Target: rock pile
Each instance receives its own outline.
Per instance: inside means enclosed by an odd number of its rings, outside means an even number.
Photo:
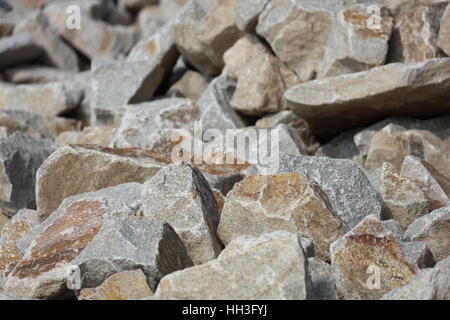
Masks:
[[[0,0],[0,300],[43,299],[119,300],[142,299],[370,299],[450,299],[450,1],[282,0]]]

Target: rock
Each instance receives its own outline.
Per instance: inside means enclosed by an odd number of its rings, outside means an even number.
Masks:
[[[60,133],[71,130],[75,130],[79,124],[76,120],[60,117],[55,117],[22,111],[4,110],[6,111],[0,111],[0,126],[6,127],[7,135],[10,135],[17,131],[22,131],[27,134],[34,137],[39,137],[49,139],[55,139]]]
[[[69,72],[60,70],[53,67],[34,65],[23,65],[12,68],[6,69],[4,73],[7,81],[18,84],[48,83],[51,82],[59,82],[67,80],[72,76],[76,74]]]
[[[67,131],[63,132],[56,137],[55,142],[58,146],[63,146],[73,144],[92,144],[99,145],[104,147],[108,147],[111,143],[116,127],[112,126],[108,127],[86,127],[81,131]]]
[[[139,213],[141,203],[139,197],[142,185],[135,183],[116,186],[91,193],[80,194],[66,199],[52,215],[40,225],[36,227],[21,240],[19,247],[24,254],[6,280],[3,288],[6,293],[22,295],[37,298],[59,298],[73,295],[67,287],[67,281],[73,268],[70,268],[72,262],[80,255],[93,239],[98,239],[99,230],[106,222],[108,217],[118,219],[119,217],[135,215]],[[115,241],[115,245],[119,246],[119,242]]]
[[[373,188],[363,172],[356,164],[348,160],[340,160],[321,157],[316,157],[302,156],[280,153],[278,158],[271,163],[269,158],[268,164],[264,159],[260,164],[247,169],[247,174],[253,174],[262,173],[269,174],[299,172],[304,174],[313,182],[321,188],[333,209],[339,218],[345,222],[351,228],[358,224],[362,219],[368,215],[380,216],[382,206],[382,202],[381,198]]]
[[[70,111],[76,108],[80,103],[82,96],[82,92],[78,89],[74,88],[67,83],[62,82],[43,84],[39,84],[19,85],[15,86],[5,83],[0,83],[0,110],[17,110],[42,114],[49,116],[56,116]]]
[[[428,214],[429,206],[428,199],[419,187],[413,182],[398,175],[392,165],[388,163],[382,164],[381,177],[380,193],[389,211],[390,216],[399,223],[404,230],[413,222],[417,219]]]
[[[142,196],[144,211],[144,216],[155,218],[170,224],[181,238],[190,256],[195,264],[201,264],[217,257],[222,248],[216,233],[220,217],[217,204],[214,195],[202,173],[195,167],[184,164],[172,164],[161,170],[151,179],[145,183]]]
[[[340,298],[349,299],[378,299],[386,293],[410,282],[418,272],[419,268],[417,264],[418,258],[425,256],[426,245],[422,243],[402,243],[397,232],[398,227],[394,228],[386,222],[379,221],[377,217],[369,216],[343,237],[331,245],[331,262],[337,273],[337,287]]]
[[[329,260],[329,246],[342,235],[346,233],[348,227],[336,214],[328,202],[321,189],[302,174],[298,173],[288,173],[277,175],[264,175],[250,176],[239,182],[227,196],[218,231],[219,236],[225,246],[234,239],[244,235],[257,237],[264,233],[282,230],[308,237],[314,242],[316,254],[322,259]]]
[[[286,92],[285,97],[288,101],[289,107],[296,115],[307,120],[313,133],[325,135],[345,129],[365,125],[384,117],[397,115],[421,117],[432,116],[448,112],[450,105],[444,102],[450,100],[446,92],[450,82],[449,72],[450,68],[450,58],[428,60],[424,62],[413,64],[391,64],[363,72],[307,82],[299,85]],[[365,108],[359,108],[363,104]]]
[[[231,299],[248,300],[306,300],[312,293],[312,288],[307,269],[307,261],[296,236],[282,231],[278,231],[270,234],[265,234],[258,238],[240,237],[228,245],[235,247],[223,252],[218,258],[207,263],[170,274],[161,280],[155,295],[165,299],[200,300],[227,300]]]
[[[9,221],[9,217],[4,214],[0,212],[0,233],[5,224]]]
[[[158,154],[139,149],[112,149],[91,145],[77,146],[73,145],[60,148],[45,161],[38,171],[36,181],[36,202],[40,216],[45,218],[53,212],[66,197],[82,193],[95,191],[104,188],[130,182],[136,182],[143,183],[149,179],[167,163],[165,159],[158,158]]]
[[[314,78],[318,75],[322,77],[329,75],[339,75],[345,73],[366,70],[374,66],[383,64],[387,53],[387,43],[389,39],[392,26],[392,19],[382,14],[379,29],[371,28],[368,24],[370,20],[370,14],[368,14],[369,4],[357,4],[362,1],[349,1],[338,3],[331,1],[321,1],[303,0],[299,1],[285,0],[276,0],[269,3],[259,17],[259,21],[256,29],[257,33],[268,41],[275,53],[290,69],[294,70],[301,80],[306,81]],[[315,30],[313,39],[310,30]]]
[[[137,300],[149,297],[153,295],[153,293],[148,286],[146,276],[139,268],[135,270],[129,271],[118,272],[109,277],[99,286],[95,288],[88,288],[82,289],[78,297],[79,300]]]
[[[21,238],[39,224],[39,220],[36,211],[27,209],[22,209],[10,220],[5,225],[1,230],[0,237],[0,289],[4,281],[8,275],[22,258],[22,254],[19,249],[18,243]]]
[[[0,39],[0,70],[5,68],[24,63],[29,62],[39,57],[42,53],[42,48],[33,41],[30,36],[26,35],[17,35],[15,36],[5,37]]]
[[[194,71],[188,70],[178,81],[171,86],[168,92],[169,95],[179,96],[190,99],[191,101],[196,102],[201,96],[206,89],[208,85],[207,80],[199,73]]]
[[[333,269],[331,265],[315,257],[308,258],[308,268],[315,294],[313,299],[322,300],[337,300],[337,295],[335,281],[333,277]]]
[[[37,299],[32,299],[28,297],[19,296],[15,295],[6,294],[4,293],[0,293],[0,300],[19,300],[39,300]]]
[[[450,256],[444,260],[440,262],[432,269],[424,269],[410,282],[404,286],[393,290],[382,297],[382,300],[450,300]]]
[[[413,156],[406,156],[401,169],[400,177],[410,180],[417,184],[425,194],[430,202],[430,211],[433,211],[442,207],[450,206],[450,201],[449,197],[450,193],[450,180],[441,174],[429,164],[425,161]]]
[[[261,13],[269,3],[272,0],[238,0],[236,10],[236,24],[241,31],[248,33],[255,33],[258,22],[258,18]]]
[[[40,46],[44,49],[45,53],[43,58],[43,61],[60,69],[75,72],[79,71],[78,58],[74,50],[61,40],[56,33],[52,30],[46,17],[42,11],[37,12],[26,15],[26,19],[17,25],[14,30],[14,34],[27,34]]]
[[[56,148],[51,141],[37,138],[33,138],[21,132],[17,132],[6,138],[0,139],[0,164],[0,205],[2,212],[10,216],[14,215],[17,211],[23,208],[36,209],[35,187],[36,183],[36,173],[38,169],[44,161]]]
[[[120,0],[120,4],[124,6],[126,8],[132,11],[138,11],[146,6],[149,6],[158,4],[159,1],[157,0]]]
[[[236,0],[226,0],[215,6],[210,6],[197,0],[189,2],[185,5],[180,13],[175,19],[173,32],[173,36],[178,47],[183,57],[199,71],[208,75],[214,76],[219,74],[224,65],[223,54],[243,35],[235,24],[236,8]]]
[[[155,219],[140,217],[127,217],[123,219],[112,219],[105,222],[98,234],[71,263],[72,267],[76,266],[80,269],[81,288],[100,286],[108,277],[116,272],[131,270],[139,268],[145,275],[149,288],[154,291],[160,279],[167,274],[192,266],[192,262],[181,240],[169,224],[160,222]]]
[[[438,44],[441,49],[449,56],[450,56],[450,4],[449,4],[446,9],[441,21],[440,30],[438,40]]]
[[[434,260],[438,262],[443,260],[450,256],[450,240],[449,236],[450,228],[450,207],[444,207],[431,212],[431,213],[420,218],[415,221],[409,226],[404,235],[404,241],[425,241],[433,255]]]

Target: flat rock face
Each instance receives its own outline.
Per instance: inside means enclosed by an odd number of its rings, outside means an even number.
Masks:
[[[446,9],[443,17],[442,17],[438,42],[439,47],[448,55],[450,55],[450,4],[449,4]]]
[[[428,215],[423,216],[415,221],[409,226],[404,235],[404,239],[407,241],[425,241],[430,249],[435,261],[441,261],[450,256],[450,237],[448,236],[450,231],[450,207],[443,207],[432,212]]]
[[[410,282],[419,271],[417,256],[423,256],[424,247],[419,243],[403,244],[398,238],[397,232],[393,232],[390,226],[374,217],[369,216],[347,234],[331,245],[331,261],[337,273],[338,280],[337,285],[339,296],[346,299],[378,299],[386,293]]]
[[[375,68],[369,71],[312,81],[299,85],[286,92],[285,97],[288,101],[290,109],[297,115],[308,121],[314,133],[322,135],[370,123],[383,117],[397,115],[424,117],[449,112],[450,106],[446,101],[450,101],[447,93],[450,85],[450,59],[443,58],[430,60],[415,64],[392,64]]]
[[[220,218],[217,204],[214,195],[202,173],[197,168],[184,164],[172,164],[161,170],[151,179],[145,183],[142,195],[145,216],[155,218],[161,221],[168,222],[174,229],[183,241],[190,256],[195,264],[201,264],[217,257],[222,248],[216,234]]]
[[[248,300],[271,299],[280,300],[306,300],[312,293],[312,287],[306,266],[307,262],[297,237],[286,232],[279,231],[269,234],[265,234],[258,238],[242,237],[235,240],[238,244],[229,243],[233,248],[221,254],[219,258],[204,264],[173,273],[162,279],[155,294],[158,297],[172,299],[215,299],[226,300],[233,299]]]
[[[17,132],[6,138],[0,139],[0,207],[2,211],[10,216],[14,215],[17,211],[24,208],[36,209],[35,187],[36,183],[36,172],[44,161],[56,149],[51,141],[37,138],[33,138],[21,132]]]
[[[17,35],[15,36],[7,37],[0,39],[0,69],[13,66],[19,64],[28,62],[33,60],[40,56],[42,52],[42,48],[32,40],[30,36],[26,35]]]
[[[116,186],[91,193],[82,194],[66,199],[52,215],[23,239],[22,248],[24,255],[9,275],[4,285],[4,292],[39,298],[47,298],[65,296],[70,293],[67,287],[66,282],[70,274],[68,268],[71,262],[80,255],[85,248],[97,235],[107,216],[125,216],[137,214],[140,209],[139,193],[142,187],[139,183]]]
[[[137,270],[118,272],[108,278],[99,286],[95,288],[88,288],[82,289],[78,297],[79,300],[137,300],[150,297],[153,293],[148,286],[145,274],[139,269],[135,269]]]
[[[346,232],[346,224],[339,218],[331,207],[321,189],[314,183],[309,181],[302,173],[289,173],[272,176],[251,176],[238,183],[227,196],[221,218],[218,234],[225,245],[234,239],[244,235],[256,236],[278,230],[284,230],[311,238],[315,245],[315,251],[318,256],[325,260],[329,259],[329,245]]]

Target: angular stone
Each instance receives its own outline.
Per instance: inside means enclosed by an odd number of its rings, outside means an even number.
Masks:
[[[95,288],[86,288],[81,290],[78,299],[81,300],[137,300],[150,297],[154,294],[150,289],[147,283],[147,280],[144,273],[139,269],[128,271],[118,272],[109,277],[99,286]]]
[[[258,20],[259,16],[271,0],[238,0],[236,10],[236,24],[241,31],[248,33],[255,33]]]
[[[46,217],[58,207],[64,199],[70,196],[86,192],[92,192],[104,188],[130,182],[144,183],[169,162],[163,158],[158,158],[159,153],[138,149],[113,149],[90,145],[78,146],[73,145],[60,148],[50,156],[40,168],[37,174],[36,185],[36,201],[40,217]]]
[[[17,132],[6,138],[0,140],[0,207],[3,212],[10,216],[14,215],[17,211],[23,208],[36,209],[35,187],[36,183],[36,172],[47,157],[56,149],[51,141],[37,138],[33,138],[21,132]]]
[[[413,182],[407,179],[399,177],[392,164],[386,163],[382,164],[380,193],[389,211],[390,216],[399,223],[404,230],[413,222],[417,219],[428,214],[429,206],[428,199],[419,187]]]
[[[219,237],[225,245],[234,239],[244,235],[255,236],[279,230],[283,230],[313,239],[316,254],[322,259],[329,260],[329,246],[348,230],[348,226],[338,217],[329,204],[321,189],[302,174],[295,173],[266,176],[264,175],[250,176],[236,184],[232,191],[227,195],[218,231]]]
[[[314,299],[319,300],[337,300],[337,295],[335,281],[333,277],[333,269],[331,265],[315,257],[308,258],[308,268],[314,290]]]
[[[70,266],[73,260],[78,257],[94,238],[96,239],[100,229],[108,217],[115,218],[134,215],[138,214],[141,206],[139,195],[143,185],[134,183],[116,186],[91,193],[80,194],[66,199],[56,211],[45,221],[36,227],[21,240],[20,247],[24,253],[23,257],[10,274],[5,282],[4,289],[6,293],[22,295],[37,298],[56,298],[71,295],[67,287],[67,281],[70,275]]]
[[[10,220],[9,217],[4,214],[0,212],[0,233],[2,229],[6,223]]]
[[[438,262],[443,260],[450,256],[450,207],[444,207],[431,212],[431,213],[420,218],[415,221],[409,226],[404,235],[404,241],[425,241],[433,255],[434,260]]]
[[[377,299],[393,289],[403,286],[412,280],[419,270],[417,263],[417,256],[423,256],[422,252],[417,253],[425,248],[419,242],[405,247],[405,243],[400,242],[398,235],[390,226],[386,226],[386,222],[382,222],[375,217],[369,216],[343,237],[331,245],[332,263],[337,273],[337,287],[340,298],[349,299]],[[419,244],[419,248],[414,245]]]
[[[30,36],[26,35],[17,35],[15,36],[5,37],[0,39],[0,70],[5,68],[24,63],[29,62],[39,57],[42,53],[42,48],[32,40]]]
[[[438,43],[439,47],[448,55],[450,56],[450,4],[449,4],[446,9],[441,21]]]
[[[434,268],[421,270],[421,272],[410,282],[404,286],[393,290],[382,297],[382,300],[450,300],[450,256],[444,260],[438,263]]]
[[[37,113],[50,116],[56,116],[70,111],[76,108],[80,103],[82,96],[81,91],[64,82],[57,83],[20,85],[15,86],[5,83],[0,83],[0,110],[18,110]]]
[[[248,237],[238,238],[229,244],[230,249],[226,249],[218,258],[207,263],[170,274],[162,279],[154,296],[168,299],[183,299],[227,300],[231,299],[248,300],[262,299],[269,300],[304,300],[310,297],[312,293],[312,287],[307,268],[307,262],[297,236],[283,231],[279,231],[269,234],[265,234],[258,238]]]
[[[201,264],[217,257],[222,248],[216,233],[220,217],[217,204],[214,195],[202,173],[195,167],[184,164],[173,164],[162,169],[151,179],[145,183],[142,195],[145,216],[155,218],[170,224],[181,238],[186,247],[188,253],[195,264]]]
[[[419,186],[426,195],[430,203],[430,211],[433,211],[442,207],[450,206],[450,180],[441,174],[429,164],[425,161],[413,156],[406,156],[400,172],[401,177],[411,180]]]
[[[181,240],[169,224],[143,217],[127,217],[123,219],[112,219],[105,221],[98,234],[74,260],[71,265],[80,268],[80,270],[81,288],[100,286],[112,273],[140,268],[145,275],[149,288],[154,291],[160,279],[167,274],[192,266],[192,262]]]
[[[188,70],[178,81],[171,86],[168,92],[169,95],[184,97],[189,99],[194,102],[198,100],[206,89],[208,85],[207,80],[199,73],[194,71]]]
[[[450,58],[428,60],[424,62],[413,64],[391,64],[363,72],[307,82],[299,85],[286,92],[285,97],[288,101],[290,109],[298,116],[307,120],[313,132],[317,134],[324,135],[341,130],[368,124],[381,118],[396,115],[423,117],[447,113],[450,109],[450,95],[448,94],[450,85]]]
[[[4,281],[8,275],[22,258],[22,254],[18,247],[18,243],[21,238],[39,224],[39,220],[36,211],[27,209],[22,209],[10,220],[5,225],[1,230],[0,237],[0,289]]]
[[[45,52],[44,56],[42,57],[43,61],[60,69],[75,72],[79,71],[78,58],[74,50],[61,40],[51,27],[46,17],[42,11],[37,12],[26,15],[26,19],[17,25],[14,30],[14,34],[28,34],[38,45],[42,47]]]
[[[55,140],[55,144],[59,146],[63,146],[73,144],[93,144],[102,146],[107,147],[111,144],[113,136],[116,130],[116,126],[111,126],[109,127],[86,127],[81,131],[66,131],[57,136]]]
[[[224,66],[223,55],[242,35],[241,31],[235,26],[236,6],[237,0],[225,0],[220,2],[220,5],[210,5],[201,1],[195,0],[187,3],[175,20],[174,24],[173,35],[178,48],[184,58],[198,70],[203,73],[212,76],[218,75]]]

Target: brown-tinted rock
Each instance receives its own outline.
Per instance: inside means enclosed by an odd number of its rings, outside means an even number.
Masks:
[[[188,70],[177,82],[172,85],[168,92],[171,95],[179,96],[184,97],[196,102],[207,88],[208,84],[207,80],[199,73],[194,71]]]
[[[116,130],[116,126],[112,126],[108,127],[86,127],[81,131],[67,131],[63,132],[56,137],[55,142],[59,146],[63,146],[73,144],[92,144],[99,145],[104,147],[108,147],[111,143],[114,134]]]

